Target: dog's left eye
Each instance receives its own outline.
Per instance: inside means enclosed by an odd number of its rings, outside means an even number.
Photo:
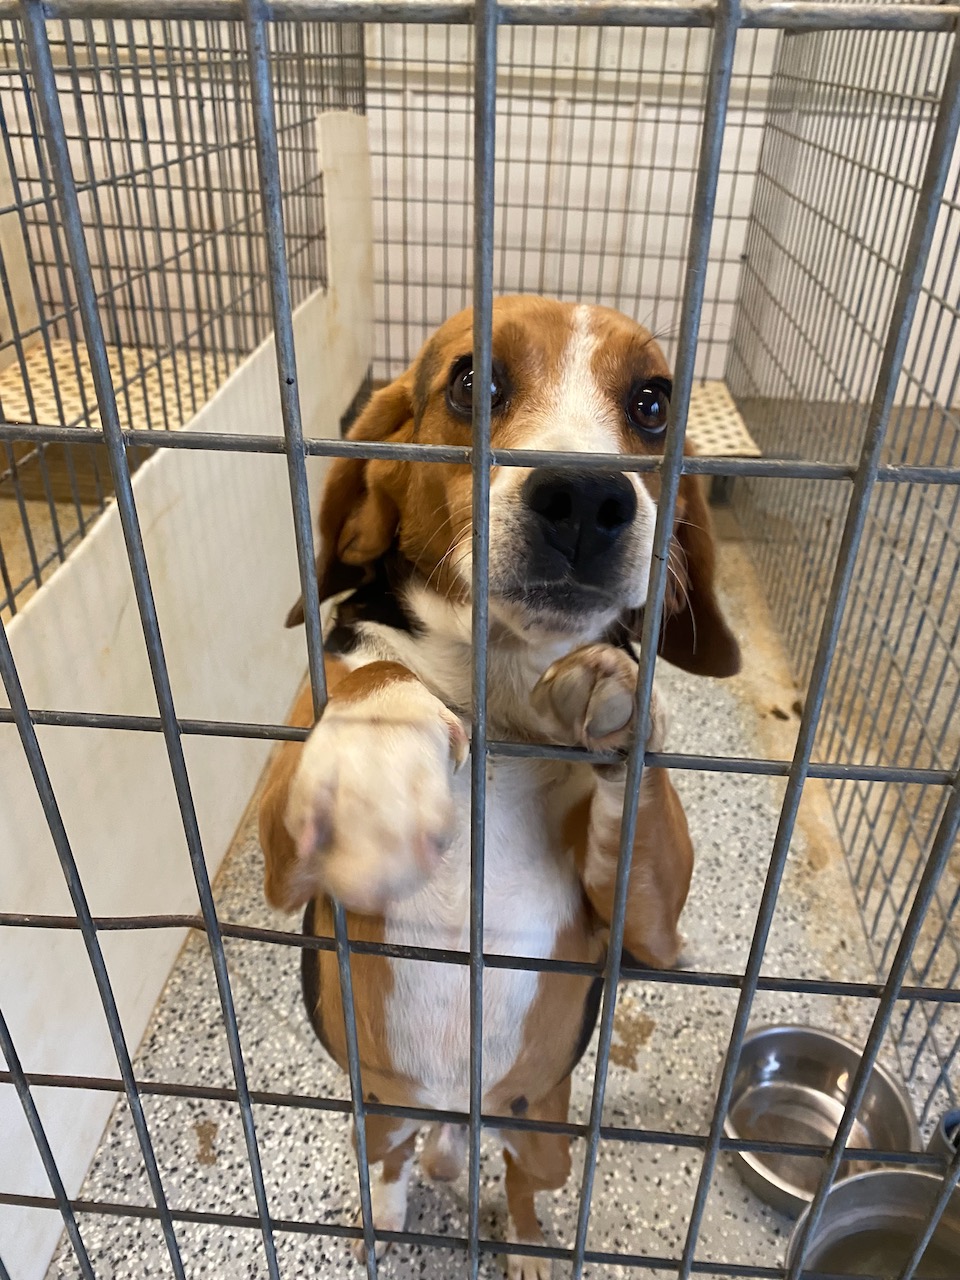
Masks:
[[[666,429],[671,387],[660,378],[635,384],[631,389],[626,402],[626,414],[630,424],[648,437],[657,438],[663,435]]]
[[[450,409],[459,416],[469,418],[472,413],[474,386],[474,374],[472,356],[466,356],[456,362],[451,369],[447,390],[447,399]],[[491,406],[494,411],[501,407],[505,401],[505,379],[494,361],[490,386]]]

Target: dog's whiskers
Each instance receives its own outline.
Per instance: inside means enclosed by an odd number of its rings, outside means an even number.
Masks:
[[[450,546],[438,562],[427,579],[426,585],[428,589],[436,576],[439,587],[440,576],[446,563],[450,560],[454,553],[462,547],[463,538],[461,534],[458,538],[453,541]],[[449,587],[445,594],[445,598],[449,598]]]

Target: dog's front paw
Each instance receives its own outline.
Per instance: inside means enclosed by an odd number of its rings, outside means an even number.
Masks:
[[[638,665],[628,651],[606,644],[592,644],[576,650],[556,662],[546,671],[532,691],[531,700],[534,708],[561,742],[596,750],[623,750],[629,745],[634,726],[634,703]],[[647,745],[648,750],[662,750],[666,729],[666,714],[654,689],[650,712],[651,728]]]
[[[508,1255],[507,1262],[507,1280],[551,1280],[553,1273],[553,1265],[551,1260],[547,1258],[526,1256]],[[542,1233],[539,1238],[522,1242],[533,1244],[545,1244]],[[510,1243],[519,1243],[512,1229],[507,1236]]]
[[[411,894],[435,869],[453,833],[455,817],[451,787],[452,775],[468,754],[468,740],[461,721],[417,681],[409,677],[375,685],[364,695],[333,699],[305,744],[290,791],[284,822],[297,850],[296,866],[291,877],[291,898],[303,900],[321,891],[341,901],[348,909],[369,914],[381,912],[389,902]]]

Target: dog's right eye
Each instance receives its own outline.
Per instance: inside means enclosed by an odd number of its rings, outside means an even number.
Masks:
[[[451,368],[447,389],[447,403],[452,412],[460,417],[469,419],[472,414],[474,383],[474,375],[472,355],[460,358]],[[492,372],[490,392],[492,410],[498,410],[505,403],[504,379],[495,361]]]

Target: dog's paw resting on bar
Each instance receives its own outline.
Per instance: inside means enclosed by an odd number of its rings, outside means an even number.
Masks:
[[[592,454],[653,458],[662,453],[671,386],[670,370],[652,335],[626,317],[604,308],[515,296],[496,300],[493,314],[492,447],[550,452],[539,467],[497,465],[491,473],[489,513],[488,739],[612,753],[603,761],[493,753],[487,768],[483,910],[485,952],[541,960],[602,962],[612,916],[626,775],[623,753],[634,739],[637,652],[652,556],[659,476],[595,465]],[[315,936],[333,936],[333,897],[345,904],[352,941],[466,952],[470,937],[470,769],[466,769],[472,688],[472,479],[469,464],[346,459],[331,462],[320,507],[319,595],[335,603],[325,637],[328,705],[305,743],[285,743],[271,764],[259,814],[268,899],[286,908],[305,906],[304,929]],[[511,1119],[566,1121],[572,1073],[590,1040],[599,1007],[600,980],[589,975],[487,966],[483,983],[483,1111],[501,1117],[511,1243],[543,1244],[533,1196],[563,1186],[571,1170],[568,1137],[511,1126]],[[469,1095],[469,968],[463,963],[355,951],[351,961],[363,1095],[389,1105],[467,1112]],[[624,950],[635,963],[670,968],[680,957],[678,922],[688,892],[693,856],[682,807],[665,769],[647,766],[642,778],[624,925]],[[354,440],[469,446],[473,397],[472,314],[465,311],[442,325],[406,372],[375,394],[349,434]],[[710,517],[695,477],[680,477],[659,649],[664,658],[699,675],[726,676],[738,670],[739,650],[716,602]],[[375,1227],[402,1230],[418,1126],[413,1120],[376,1115],[365,1121]],[[336,958],[332,951],[303,950],[302,976],[307,1012],[324,1046],[346,1068],[346,1037]],[[467,1145],[461,1126],[444,1124],[431,1128],[420,1161],[428,1176],[456,1178]],[[512,1255],[507,1263],[512,1280],[542,1280],[551,1273],[547,1258]],[[662,750],[667,720],[654,690],[646,748]],[[294,724],[313,725],[312,702],[306,691],[294,710]],[[287,622],[303,621],[299,604]]]

